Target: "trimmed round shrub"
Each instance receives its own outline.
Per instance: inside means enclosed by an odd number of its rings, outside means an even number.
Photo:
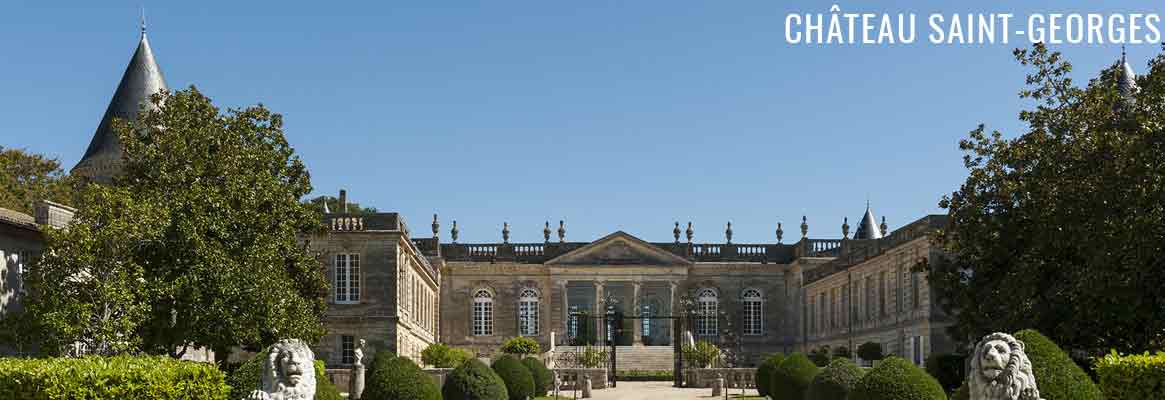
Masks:
[[[502,345],[501,350],[502,352],[507,354],[528,355],[536,354],[540,353],[540,346],[533,338],[518,336],[508,340]]]
[[[833,358],[839,358],[852,359],[852,353],[848,347],[844,346],[839,346],[833,350]]]
[[[874,342],[868,342],[861,344],[858,348],[857,353],[860,358],[867,361],[871,361],[880,360],[884,357],[881,344]]]
[[[812,381],[806,394],[805,400],[846,400],[849,393],[864,374],[863,370],[851,361],[844,358],[839,358],[830,362]]]
[[[830,347],[827,345],[810,351],[807,356],[815,365],[819,367],[823,367],[827,366],[830,362],[830,351],[831,353]]]
[[[804,399],[808,387],[820,370],[807,356],[801,353],[794,353],[781,362],[773,372],[769,390],[771,397],[778,399]]]
[[[928,357],[925,366],[926,371],[933,377],[936,378],[947,392],[951,392],[958,388],[965,381],[964,365],[966,358],[964,355],[949,353],[942,353],[940,354],[933,354]]]
[[[473,357],[467,350],[457,348],[453,348],[441,343],[435,343],[429,345],[422,351],[421,356],[422,362],[435,368],[455,368],[468,359]]]
[[[946,400],[947,396],[938,382],[924,371],[906,360],[899,357],[892,356],[886,358],[862,377],[850,393],[849,400]]]
[[[231,386],[229,399],[238,399],[247,397],[252,391],[260,388],[261,377],[263,360],[267,359],[268,350],[264,349],[235,369],[226,379],[226,383]],[[318,360],[313,361],[317,384],[316,400],[336,400],[341,399],[340,391],[333,385],[326,375],[324,362]]]
[[[451,372],[447,376],[441,392],[444,400],[508,400],[509,398],[505,383],[493,370],[477,359],[469,359]]]
[[[526,398],[532,396],[534,391],[534,379],[529,369],[523,365],[515,357],[508,355],[504,355],[493,362],[492,368],[497,375],[502,379],[505,384],[510,400],[526,400]]]
[[[365,371],[365,388],[361,395],[361,399],[374,400],[441,400],[441,394],[433,380],[410,359],[403,357],[399,357],[387,351],[377,352],[370,365]]]
[[[1103,399],[1102,393],[1089,377],[1060,347],[1037,331],[1028,329],[1017,332],[1014,336],[1024,343],[1025,352],[1031,361],[1038,388],[1042,397],[1047,400],[1098,400]]]
[[[785,355],[781,353],[776,353],[767,357],[758,367],[754,377],[757,390],[760,397],[768,396],[770,393],[770,388],[773,372],[785,358]]]
[[[533,396],[538,397],[545,396],[553,386],[554,382],[554,375],[538,358],[529,357],[521,360],[521,363],[530,371],[534,381],[534,390]]]

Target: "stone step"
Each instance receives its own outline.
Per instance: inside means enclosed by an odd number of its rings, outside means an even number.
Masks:
[[[616,346],[617,370],[624,371],[632,370],[651,371],[658,371],[671,370],[674,366],[674,349],[670,346]],[[579,352],[584,350],[586,346],[557,346],[555,352]],[[591,346],[606,351],[606,347]]]

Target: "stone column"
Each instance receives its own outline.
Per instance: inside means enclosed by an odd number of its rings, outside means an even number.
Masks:
[[[566,280],[556,280],[555,282],[561,292],[562,299],[561,321],[561,334],[566,336],[569,332],[569,324],[570,316],[569,299],[567,287],[568,281]]]
[[[590,323],[593,323],[596,327],[596,338],[599,342],[599,345],[606,345],[606,334],[605,323],[602,317],[605,316],[606,310],[603,301],[604,289],[605,281],[594,281],[595,295],[594,303],[592,313],[594,317]]]
[[[631,312],[634,317],[643,317],[640,301],[641,282],[635,281],[633,284],[633,298],[631,304]],[[632,330],[633,336],[632,344],[637,346],[642,344],[642,327],[643,321],[638,319],[632,319],[628,320],[633,324]]]
[[[679,316],[680,310],[676,310],[676,295],[677,283],[673,281],[669,283],[669,300],[668,311],[671,316]],[[674,341],[676,336],[674,331],[676,324],[674,323],[667,323],[669,342]],[[674,346],[674,342],[670,344]]]

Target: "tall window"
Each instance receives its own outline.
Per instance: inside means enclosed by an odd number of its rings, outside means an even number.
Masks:
[[[917,272],[911,274],[912,300],[912,306],[916,309],[920,308],[920,290],[919,273]]]
[[[658,307],[654,302],[648,302],[641,305],[640,316],[642,317],[640,321],[641,325],[641,337],[651,337],[651,317],[654,316]]]
[[[346,365],[355,364],[355,355],[354,351],[355,349],[354,336],[349,336],[345,335],[341,337],[341,363]]]
[[[531,288],[526,288],[522,290],[519,300],[519,334],[523,336],[533,336],[539,334],[539,299],[537,291]]]
[[[335,256],[334,271],[335,302],[349,304],[358,303],[360,299],[360,258],[359,254],[338,254]]]
[[[865,283],[866,303],[866,320],[870,321],[874,320],[876,311],[875,307],[876,303],[874,291],[875,284],[873,276],[871,275],[866,277]]]
[[[763,302],[763,297],[760,291],[752,288],[745,290],[742,294],[744,329],[743,335],[763,335],[764,331]]]
[[[484,289],[480,289],[475,292],[473,299],[472,331],[474,336],[487,336],[493,334],[493,297],[492,293]]]
[[[568,323],[568,337],[572,338],[577,337],[578,333],[578,319],[582,317],[577,314],[579,310],[577,305],[572,305],[569,307],[570,317]]]
[[[888,286],[887,275],[886,271],[882,271],[879,276],[880,280],[879,295],[879,302],[880,306],[879,310],[881,315],[887,315],[887,290]]]
[[[716,336],[718,328],[718,296],[715,290],[708,288],[704,288],[699,291],[697,297],[698,313],[696,330],[698,336]]]

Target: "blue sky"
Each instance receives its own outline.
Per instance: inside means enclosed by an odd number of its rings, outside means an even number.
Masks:
[[[922,42],[901,46],[789,45],[783,40],[786,13],[827,13],[829,3],[758,1],[643,1],[341,2],[145,2],[151,44],[172,89],[195,85],[223,107],[262,103],[285,116],[287,137],[311,171],[316,192],[330,194],[346,187],[354,201],[403,214],[417,236],[427,236],[432,213],[440,213],[444,239],[452,219],[458,220],[462,241],[499,241],[502,222],[510,222],[513,241],[540,241],[543,221],[566,220],[568,240],[591,240],[620,229],[648,240],[670,241],[673,221],[695,222],[696,242],[722,242],[725,222],[732,221],[736,242],[772,243],[777,221],[785,222],[786,242],[796,241],[800,216],[808,215],[811,237],[839,237],[843,216],[855,227],[869,197],[877,216],[885,215],[892,229],[939,210],[938,199],[958,187],[965,176],[956,142],[981,122],[1013,136],[1021,129],[1015,116],[1027,104],[1016,97],[1026,71],[1011,58],[1012,44],[945,46]],[[66,5],[6,4],[0,14],[0,145],[48,154],[70,169],[83,152],[137,43],[138,2],[108,1]],[[1163,12],[1142,2],[1114,1],[1099,7],[1088,2],[968,4],[923,2],[839,3],[843,11],[932,13],[1001,12]],[[1076,66],[1076,78],[1087,79],[1120,55],[1117,45],[1056,45]],[[1129,47],[1129,56],[1139,72],[1160,47],[1150,44]]]

